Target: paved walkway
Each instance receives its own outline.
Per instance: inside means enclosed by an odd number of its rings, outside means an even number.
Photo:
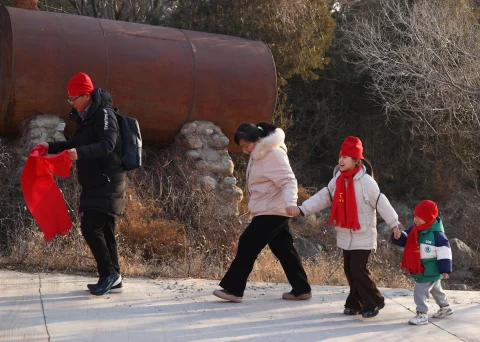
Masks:
[[[137,278],[127,279],[123,282],[126,288],[124,294],[108,294],[101,297],[92,296],[86,289],[86,283],[96,281],[92,278],[59,274],[31,274],[0,270],[0,341],[238,341],[392,341],[413,340],[425,342],[430,341],[480,341],[480,292],[447,291],[455,314],[441,320],[432,319],[427,326],[412,326],[407,323],[415,308],[411,291],[402,289],[381,289],[386,298],[386,306],[376,318],[367,320],[357,316],[346,316],[341,313],[347,293],[346,287],[313,286],[313,299],[305,302],[291,302],[280,299],[282,292],[290,290],[288,284],[249,283],[243,303],[237,304],[220,301],[210,294],[217,286],[217,281],[192,279],[176,280],[153,280]],[[430,302],[431,313],[438,309]]]

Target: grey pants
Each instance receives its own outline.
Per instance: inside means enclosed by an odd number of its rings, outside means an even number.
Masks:
[[[422,313],[427,313],[428,309],[426,302],[429,297],[429,294],[432,294],[432,296],[436,302],[440,307],[449,306],[446,294],[443,290],[441,286],[441,281],[439,280],[434,282],[416,283],[414,290],[414,300],[417,306],[415,311]]]

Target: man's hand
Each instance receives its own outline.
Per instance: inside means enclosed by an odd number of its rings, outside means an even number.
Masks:
[[[41,146],[47,149],[48,151],[49,145],[47,142],[43,142],[38,144],[37,145],[37,146]]]
[[[287,207],[286,210],[287,215],[294,217],[302,215],[300,213],[300,209],[296,206],[289,206],[291,207]]]
[[[443,279],[449,279],[449,274],[447,273],[443,273]]]
[[[73,161],[78,160],[78,156],[77,152],[75,148],[73,148],[68,150],[68,155],[69,159]]]
[[[392,229],[394,236],[394,237],[397,241],[401,236],[401,233],[399,227],[397,226]]]

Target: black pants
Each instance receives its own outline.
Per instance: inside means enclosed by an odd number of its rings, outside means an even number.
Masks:
[[[81,223],[81,231],[96,261],[99,275],[102,278],[116,273],[120,274],[120,269],[118,261],[117,244],[114,234],[115,226],[115,217],[96,211],[90,210],[83,212]]]
[[[370,250],[343,250],[344,260],[344,269],[350,288],[350,292],[345,304],[345,308],[368,311],[373,310],[382,303],[384,302],[384,299],[377,288],[373,280],[371,279],[369,270],[367,268],[368,259],[371,252]]]
[[[255,216],[252,221],[240,237],[236,256],[227,272],[220,283],[221,287],[235,296],[243,297],[248,277],[252,270],[256,259],[258,255],[267,244],[275,255],[279,260],[289,281],[292,286],[292,292],[296,295],[312,292],[309,284],[299,256],[293,245],[293,238],[289,231],[288,221],[288,217],[269,215]]]

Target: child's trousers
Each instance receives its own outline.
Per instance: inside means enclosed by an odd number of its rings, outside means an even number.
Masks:
[[[429,293],[431,294],[436,302],[440,307],[444,307],[449,305],[446,294],[441,286],[441,279],[434,282],[416,283],[414,290],[414,300],[416,304],[416,311],[422,313],[427,313],[428,309],[426,302],[429,297]]]

